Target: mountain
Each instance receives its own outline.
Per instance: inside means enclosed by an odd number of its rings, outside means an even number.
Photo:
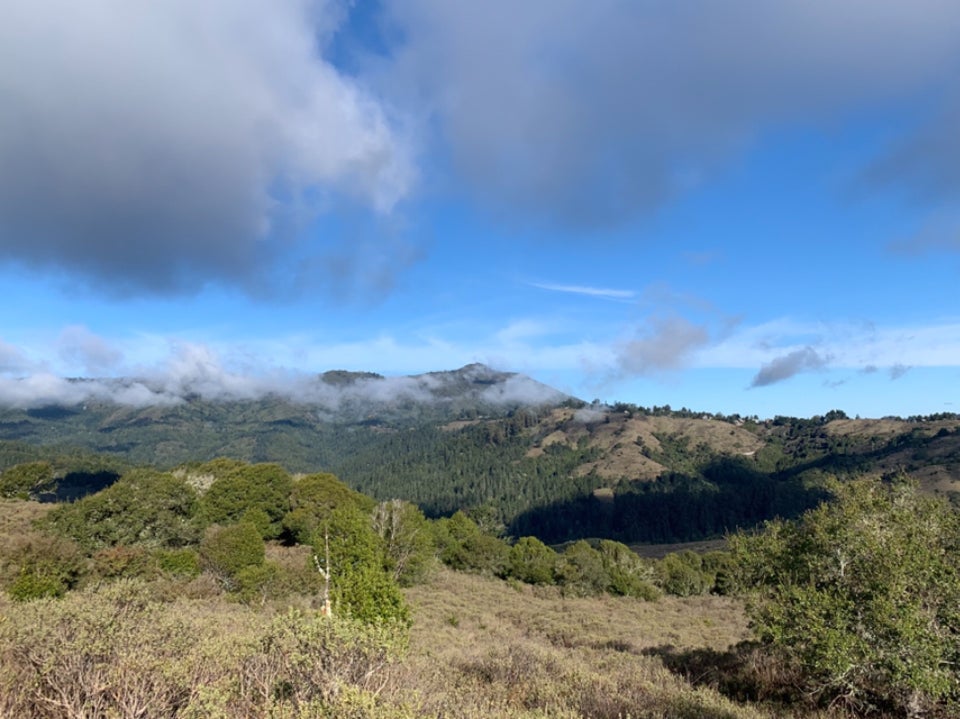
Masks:
[[[257,393],[238,383],[229,386],[201,378],[171,386],[150,387],[133,380],[77,380],[85,394],[82,401],[0,411],[0,469],[32,459],[60,456],[57,473],[75,497],[86,478],[116,471],[125,463],[171,467],[226,456],[254,462],[277,462],[294,472],[332,471],[356,489],[382,499],[398,497],[417,502],[432,516],[481,506],[518,536],[529,533],[555,542],[586,536],[605,536],[627,541],[671,542],[710,537],[775,516],[794,516],[829,495],[829,479],[864,473],[882,475],[907,471],[927,489],[960,500],[960,416],[870,420],[851,419],[838,410],[810,419],[780,417],[765,420],[623,404],[589,405],[524,376],[474,364],[454,371],[390,378],[371,373],[330,371],[299,384]],[[151,403],[120,403],[145,392],[164,399]],[[97,453],[100,460],[77,454],[76,449]]]

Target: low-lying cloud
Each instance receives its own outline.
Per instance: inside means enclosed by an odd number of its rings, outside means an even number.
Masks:
[[[457,400],[462,392],[468,392],[479,402],[497,406],[534,405],[560,402],[567,398],[563,393],[523,375],[496,372],[480,365],[471,365],[452,374],[444,372],[390,377],[368,374],[335,373],[336,377],[330,380],[315,374],[277,368],[256,370],[230,368],[215,351],[203,344],[178,343],[169,358],[155,367],[142,369],[135,377],[68,379],[43,370],[21,375],[0,369],[0,407],[27,409],[53,405],[72,406],[90,402],[105,402],[137,407],[173,405],[197,399],[212,401],[251,401],[273,397],[299,404],[315,406],[322,412],[333,413],[352,406],[385,405],[408,403],[435,405]],[[82,334],[87,340],[99,338],[85,330]],[[15,358],[21,356],[15,349],[7,347]]]

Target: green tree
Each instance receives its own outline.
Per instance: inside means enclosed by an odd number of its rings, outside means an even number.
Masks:
[[[373,511],[373,527],[383,541],[389,567],[394,579],[404,586],[410,586],[422,580],[432,564],[435,563],[433,536],[429,523],[416,505],[400,500],[381,502]]]
[[[509,569],[510,575],[521,581],[531,584],[553,584],[555,580],[555,570],[559,558],[555,551],[535,537],[522,537],[510,548],[509,563]]]
[[[195,529],[191,520],[196,509],[196,493],[182,478],[152,470],[140,469],[129,472],[113,485],[95,494],[68,505],[61,505],[51,512],[46,521],[55,532],[73,539],[90,551],[119,544],[164,547],[182,546],[196,541]]]
[[[247,522],[243,522],[228,526],[213,526],[207,529],[200,546],[200,558],[202,566],[215,574],[230,588],[236,588],[235,578],[240,571],[248,567],[262,565],[265,558],[265,545],[263,539],[255,525]]]
[[[37,461],[19,464],[9,468],[0,473],[0,497],[26,499],[34,488],[49,482],[54,477],[54,470],[50,462],[44,461]]]
[[[315,556],[322,566],[326,560],[326,542],[329,543],[330,567],[322,567],[330,572],[331,590],[335,611],[363,621],[396,620],[409,621],[409,611],[399,587],[388,570],[388,562],[383,541],[373,528],[370,516],[351,505],[333,510],[315,535]]]
[[[293,481],[287,471],[277,464],[260,464],[248,465],[227,460],[216,460],[200,467],[200,472],[213,467],[216,478],[201,498],[198,514],[204,525],[217,524],[227,524],[240,521],[250,511],[261,512],[266,515],[266,523],[260,514],[251,517],[255,524],[261,525],[261,535],[267,539],[279,537],[282,530],[282,520],[289,510],[289,499]]]
[[[734,536],[731,544],[747,581],[757,589],[752,615],[758,635],[805,671],[811,689],[825,697],[853,703],[894,706],[915,714],[924,704],[956,695],[960,674],[960,524],[957,514],[941,500],[919,494],[913,483],[859,480],[835,487],[836,501],[807,512],[798,522],[772,522],[759,534]]]

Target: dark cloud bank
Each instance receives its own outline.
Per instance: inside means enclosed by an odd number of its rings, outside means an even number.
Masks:
[[[953,202],[960,194],[955,81],[960,69],[960,5],[952,0],[809,0],[649,3],[627,0],[454,3],[443,0],[383,1],[384,40],[348,74],[326,59],[331,41],[350,34],[350,4],[336,1],[247,2],[10,0],[0,24],[0,258],[42,271],[59,270],[110,293],[190,293],[211,282],[264,292],[281,272],[298,276],[294,285],[310,286],[310,277],[356,272],[387,288],[391,267],[413,261],[409,246],[390,233],[362,255],[381,258],[372,269],[347,250],[353,243],[303,232],[319,213],[340,213],[345,204],[381,218],[412,192],[418,167],[449,167],[455,188],[461,180],[505,221],[536,219],[569,229],[605,227],[632,220],[707,178],[758,134],[782,123],[830,125],[861,112],[919,98],[925,111],[911,135],[902,137],[867,173],[868,183],[908,182],[922,197]]]

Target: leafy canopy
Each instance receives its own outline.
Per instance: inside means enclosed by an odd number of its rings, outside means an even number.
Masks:
[[[919,494],[915,485],[906,481],[887,483],[861,479],[835,488],[837,500],[806,513],[798,522],[771,522],[760,535],[734,537],[731,543],[749,582],[756,588],[752,615],[758,635],[805,669],[811,689],[828,698],[845,700],[854,706],[893,706],[905,710],[956,694],[960,681],[960,518],[944,501]]]

